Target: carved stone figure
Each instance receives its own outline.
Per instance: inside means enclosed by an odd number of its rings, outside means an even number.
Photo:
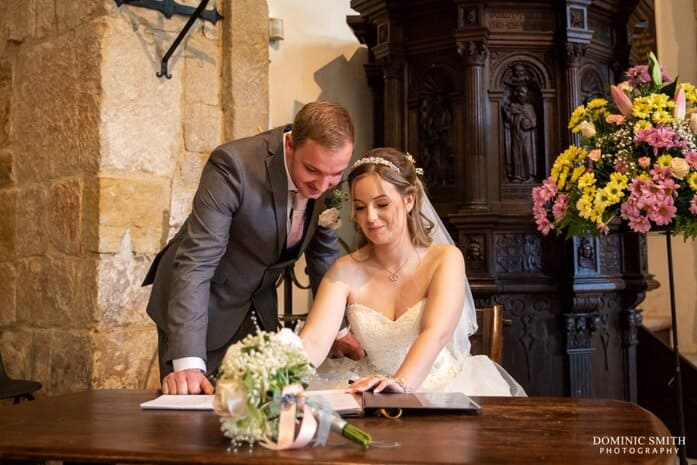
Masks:
[[[527,85],[521,84],[514,88],[511,102],[503,105],[503,117],[506,139],[506,173],[509,181],[516,182],[533,181],[536,175],[536,134],[537,120],[534,106],[527,101],[529,89]],[[516,81],[520,79],[518,74],[514,74]]]
[[[594,270],[596,266],[595,263],[595,250],[593,245],[590,239],[583,237],[581,240],[578,249],[578,259],[579,267],[587,269]]]

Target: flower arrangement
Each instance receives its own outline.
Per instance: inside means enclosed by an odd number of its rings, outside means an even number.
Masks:
[[[221,428],[225,436],[230,438],[235,449],[243,443],[251,444],[258,442],[267,447],[276,449],[300,447],[308,442],[318,430],[316,444],[324,444],[329,428],[366,447],[372,442],[369,435],[343,420],[324,406],[304,398],[302,394],[315,370],[309,362],[298,336],[289,329],[284,329],[277,333],[259,332],[255,335],[249,335],[241,341],[230,346],[221,364],[216,385],[214,408],[221,418]],[[302,424],[301,429],[304,439],[292,440],[296,423]],[[284,422],[289,431],[282,431]],[[320,425],[315,421],[315,416],[319,417]],[[324,437],[319,437],[324,430]]]
[[[598,97],[575,109],[567,127],[580,136],[580,144],[571,146],[558,156],[553,165],[550,176],[532,191],[534,216],[538,229],[546,235],[555,228],[558,234],[566,228],[567,236],[608,234],[608,223],[619,217],[635,232],[645,233],[656,227],[667,228],[688,238],[697,236],[697,90],[693,84],[672,82],[662,70],[655,55],[651,52],[648,65],[635,66],[626,72],[627,81],[611,87],[612,104]]]

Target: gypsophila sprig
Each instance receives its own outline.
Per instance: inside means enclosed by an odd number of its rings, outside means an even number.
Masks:
[[[555,161],[549,177],[532,190],[533,214],[539,230],[545,235],[554,229],[559,234],[566,229],[567,236],[605,234],[609,232],[608,223],[619,217],[634,231],[644,233],[656,228],[668,229],[687,237],[697,237],[697,92],[692,84],[672,82],[662,70],[655,56],[651,52],[648,65],[635,66],[626,72],[627,81],[611,87],[612,103],[604,99],[595,99],[577,108],[571,115],[568,128],[581,136],[581,144],[569,146]]]

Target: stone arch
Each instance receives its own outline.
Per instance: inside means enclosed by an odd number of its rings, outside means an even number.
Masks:
[[[552,80],[545,66],[538,58],[531,55],[523,54],[515,54],[507,57],[501,60],[494,65],[491,75],[494,88],[500,89],[504,87],[505,81],[515,65],[522,65],[530,75],[533,82],[537,85],[538,89],[547,89],[552,87]]]
[[[606,89],[607,84],[603,78],[601,72],[593,66],[589,65],[582,68],[580,74],[581,77],[580,82],[580,87],[582,99],[582,103],[586,103],[594,98],[605,98],[607,94]]]

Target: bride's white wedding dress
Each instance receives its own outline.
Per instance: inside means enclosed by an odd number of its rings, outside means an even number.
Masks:
[[[352,332],[366,351],[367,357],[359,363],[346,359],[328,359],[318,368],[318,379],[312,383],[311,388],[346,388],[348,379],[375,373],[393,376],[400,366],[419,333],[422,316],[426,301],[423,299],[408,309],[395,320],[391,320],[375,309],[359,304],[351,304],[347,306],[346,313]],[[525,395],[524,390],[509,374],[486,356],[474,356],[454,353],[453,344],[449,344],[437,355],[429,374],[417,390],[423,392],[462,392],[468,395],[481,396],[500,396]]]

